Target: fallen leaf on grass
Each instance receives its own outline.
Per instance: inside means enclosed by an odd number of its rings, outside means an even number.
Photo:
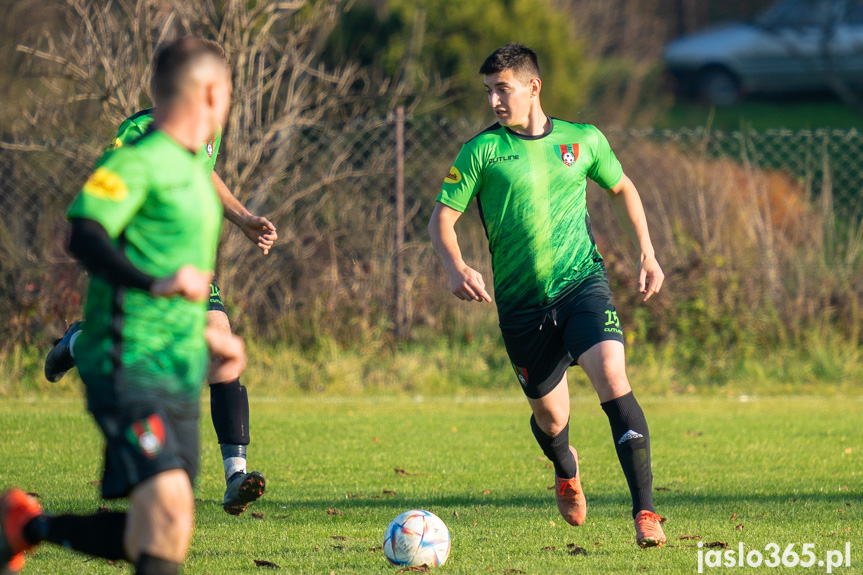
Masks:
[[[373,553],[377,551],[382,551],[384,547],[380,546],[374,546],[376,547],[369,548],[369,551]]]
[[[699,535],[683,535],[679,537],[679,540],[693,540],[691,539],[698,540],[699,540],[703,537]]]
[[[358,494],[347,493],[347,498],[364,498],[365,496],[366,495]]]
[[[339,545],[331,545],[332,548],[336,550],[344,550],[344,547]]]
[[[482,495],[487,495],[491,494],[492,491],[489,489],[487,489],[482,491]]]
[[[404,476],[421,476],[426,474],[420,473],[409,472],[404,469],[400,468],[395,468],[394,470],[396,474]]]
[[[713,541],[715,542],[711,542],[704,544],[704,547],[709,548],[718,548],[727,549],[728,547],[727,543],[719,541]]]
[[[329,537],[335,540],[344,541],[348,540],[347,539],[347,537],[338,535],[331,535]]]
[[[396,492],[392,490],[388,490],[384,489],[382,492],[383,495],[390,495],[394,497],[397,497],[397,493]]]
[[[574,545],[568,553],[573,556],[578,555],[587,555],[587,553],[586,549],[580,546],[572,544]]]
[[[504,574],[523,574],[526,572],[516,569],[508,569],[503,571]]]
[[[258,512],[252,512],[251,515],[253,518],[258,519],[264,519],[265,517],[266,516],[262,513]]]
[[[658,486],[658,487],[653,488],[657,491],[671,491],[671,489],[670,488]]]
[[[88,485],[96,486],[100,486],[102,485],[102,481],[100,480],[96,480],[88,482]]]
[[[380,440],[376,437],[373,437],[372,440],[373,443],[379,443]]]
[[[547,551],[552,551],[556,550],[556,547],[555,547],[545,546],[547,547],[543,547],[542,550]]]
[[[281,569],[278,565],[269,561],[256,559],[255,558],[254,562],[257,567],[264,567],[274,569]]]
[[[459,515],[457,511],[454,511],[453,513],[453,517],[457,519],[459,518]]]
[[[737,514],[738,513],[734,512],[731,517],[731,520],[729,520],[733,523],[735,520],[737,516]]]
[[[685,432],[685,436],[690,437],[699,437],[703,435],[703,432],[689,431]]]
[[[744,525],[743,524],[739,524],[735,526],[735,529],[738,530],[742,531],[744,529]]]
[[[336,509],[327,509],[327,514],[330,515],[343,515],[343,512],[340,511]]]

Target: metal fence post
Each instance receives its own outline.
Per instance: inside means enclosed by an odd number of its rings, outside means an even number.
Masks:
[[[394,334],[396,339],[401,339],[407,336],[404,263],[405,223],[405,176],[404,172],[405,140],[405,111],[403,106],[397,106],[395,117],[395,224],[393,280],[394,292]]]

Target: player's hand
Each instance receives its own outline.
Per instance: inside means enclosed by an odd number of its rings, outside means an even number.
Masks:
[[[185,265],[172,275],[155,281],[150,290],[153,295],[165,297],[178,295],[190,301],[197,302],[205,300],[210,294],[210,283],[214,274],[210,272],[202,272],[189,265]]]
[[[213,327],[206,327],[204,333],[210,353],[211,372],[217,369],[229,370],[238,375],[242,373],[246,365],[246,359],[245,348],[243,340],[237,336]]]
[[[638,281],[638,286],[639,292],[645,294],[643,301],[647,301],[654,294],[659,292],[664,280],[664,273],[654,255],[649,257],[642,254],[637,267]]]
[[[469,267],[465,266],[463,268],[454,270],[449,274],[450,286],[452,293],[461,300],[468,301],[481,301],[492,302],[491,297],[486,290],[484,281],[481,274]]]
[[[278,237],[275,226],[270,221],[263,217],[250,215],[239,227],[249,240],[262,250],[264,255],[268,255],[269,251]]]

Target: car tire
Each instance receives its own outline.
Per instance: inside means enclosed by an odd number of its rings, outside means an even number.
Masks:
[[[699,76],[698,83],[698,95],[705,102],[719,106],[728,106],[737,102],[740,98],[740,85],[736,77],[726,69],[717,67],[706,68]]]

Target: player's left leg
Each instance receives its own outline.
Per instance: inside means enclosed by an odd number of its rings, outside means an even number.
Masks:
[[[650,436],[644,413],[634,396],[626,374],[624,346],[619,340],[605,340],[592,346],[578,358],[578,363],[584,370],[596,391],[610,424],[617,455],[630,489],[638,543],[642,547],[661,546],[666,540],[660,524],[660,517],[655,513],[652,494],[652,473],[650,457]]]
[[[239,374],[223,366],[217,366],[210,370],[207,377],[210,390],[212,422],[220,445],[226,482],[226,490],[222,506],[228,514],[241,515],[248,505],[261,497],[265,491],[265,478],[259,471],[246,472],[246,450],[250,442],[249,427],[249,402],[246,388],[240,383]],[[231,327],[220,294],[219,286],[214,279],[212,284],[207,317],[207,325],[229,334]]]

